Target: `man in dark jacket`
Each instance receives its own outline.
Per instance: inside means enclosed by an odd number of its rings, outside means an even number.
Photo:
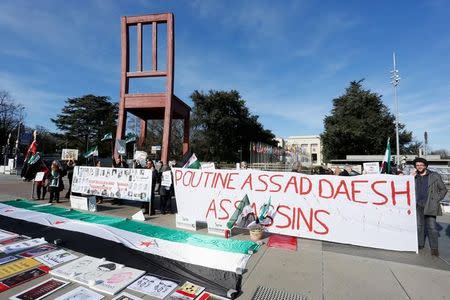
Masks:
[[[416,202],[417,218],[418,239],[419,249],[423,249],[425,242],[425,225],[427,229],[427,233],[432,255],[439,256],[438,245],[438,233],[436,220],[436,216],[442,215],[442,212],[440,202],[445,196],[447,192],[445,185],[440,175],[427,169],[428,163],[426,159],[422,158],[417,158],[413,162],[416,170],[415,181]]]

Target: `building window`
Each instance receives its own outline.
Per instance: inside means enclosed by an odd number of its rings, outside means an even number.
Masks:
[[[317,153],[318,151],[318,144],[311,144],[311,152],[313,153]]]

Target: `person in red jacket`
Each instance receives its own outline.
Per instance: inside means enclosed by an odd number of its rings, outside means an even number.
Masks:
[[[40,172],[44,172],[44,175],[42,181],[35,182],[37,183],[36,189],[37,187],[37,200],[45,199],[45,197],[47,190],[46,181],[50,172],[48,168],[42,160],[41,162],[41,167],[39,171]],[[42,192],[42,199],[41,196],[41,190]]]

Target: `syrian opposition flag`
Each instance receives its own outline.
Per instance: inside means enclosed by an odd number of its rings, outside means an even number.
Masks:
[[[390,172],[391,151],[390,142],[390,138],[388,138],[387,143],[386,149],[382,164],[380,173],[385,173],[389,174]]]
[[[137,139],[137,135],[133,133],[129,133],[125,136],[125,140],[126,144],[130,143],[131,142],[135,142]]]
[[[87,150],[87,152],[82,155],[86,158],[87,158],[91,156],[98,156],[98,147],[96,146],[93,147]]]
[[[199,161],[194,153],[184,165],[183,168],[198,169],[202,168],[201,167],[200,161]]]
[[[226,225],[230,230],[234,227],[241,228],[246,228],[255,221],[256,221],[252,207],[251,207],[249,199],[247,195],[245,195],[239,204],[237,208],[229,220]]]
[[[103,138],[102,137],[101,141],[112,140],[112,133],[108,133],[106,134],[105,134]]]
[[[157,276],[166,277],[170,275],[171,280],[181,282],[194,282],[210,291],[222,296],[233,295],[241,291],[242,274],[252,254],[261,247],[256,243],[251,241],[232,239],[228,239],[183,231],[111,216],[94,214],[48,205],[37,205],[31,201],[19,200],[0,202],[0,228],[20,234],[32,233],[47,240],[58,238],[65,241],[71,249],[89,256],[99,256],[98,249],[102,249],[101,257],[109,260],[153,273]]]

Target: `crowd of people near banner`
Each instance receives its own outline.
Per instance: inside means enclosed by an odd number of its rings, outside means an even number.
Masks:
[[[432,255],[438,256],[438,234],[436,217],[442,215],[441,202],[447,194],[447,189],[440,175],[428,169],[428,163],[426,159],[418,157],[413,162],[414,167],[413,172],[406,174],[394,165],[382,164],[382,173],[394,175],[414,175],[416,202],[418,245],[421,250],[424,246],[427,235]],[[48,168],[37,150],[36,137],[29,148],[25,158],[25,163],[21,174],[24,180],[32,180],[38,171],[44,176],[36,183],[37,200],[44,200],[48,191],[49,195],[49,203],[60,201],[60,192],[64,190],[63,177],[67,176],[69,184],[64,198],[70,198],[74,168],[78,163],[71,159],[62,163],[58,160],[53,161]],[[156,163],[147,157],[144,161],[133,160],[133,166],[129,165],[123,157],[120,155],[112,158],[111,168],[144,168],[152,170],[152,188],[151,201],[142,203],[141,208],[145,214],[155,215],[155,192],[160,195],[160,210],[161,214],[172,213],[176,210],[172,207],[172,196],[174,196],[173,178],[162,178],[168,176],[172,177],[171,168],[175,163],[164,164],[160,162]],[[342,169],[337,166],[333,168],[318,167],[312,170],[312,174],[324,175],[353,176],[362,175],[349,165],[345,165]],[[293,163],[291,172],[302,172],[302,165]],[[200,164],[194,154],[186,164],[197,164],[200,169]],[[246,162],[242,162],[239,168],[244,170],[248,167]],[[122,204],[122,199],[113,199],[113,204]],[[99,204],[103,202],[103,197],[97,197]],[[170,185],[160,184],[164,181],[169,181]],[[96,166],[101,167],[101,162],[97,161]],[[196,162],[191,162],[193,156]]]

